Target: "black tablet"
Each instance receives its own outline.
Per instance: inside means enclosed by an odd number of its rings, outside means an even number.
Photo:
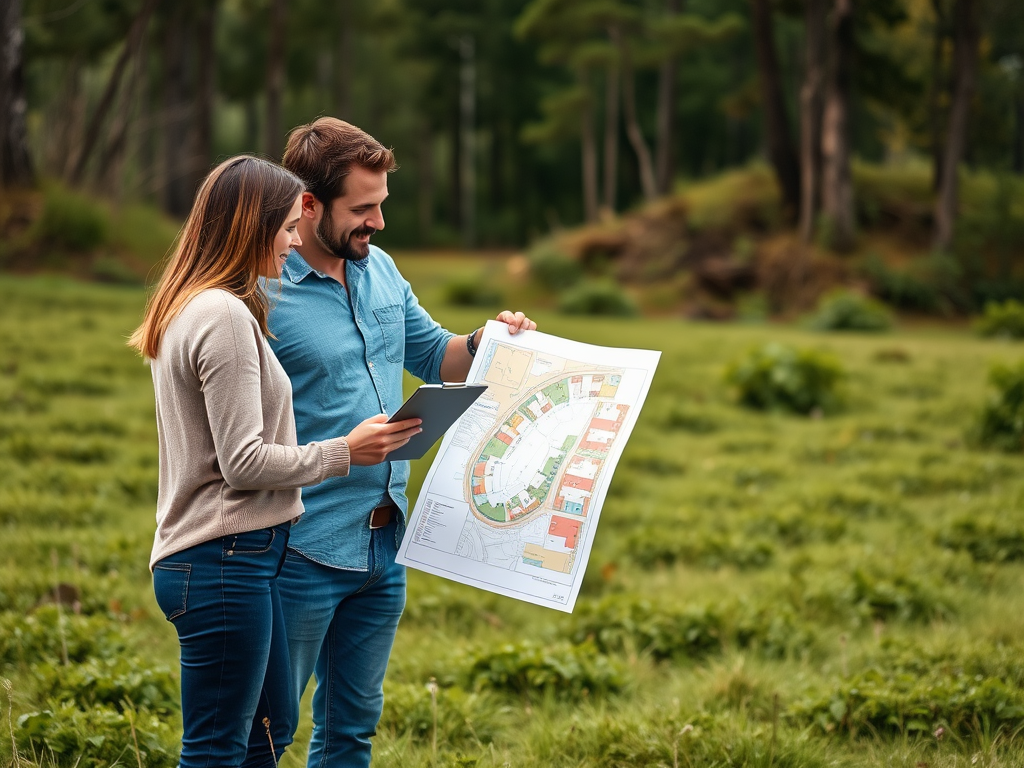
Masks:
[[[418,459],[423,456],[428,450],[486,389],[486,385],[458,383],[422,384],[390,418],[389,423],[412,418],[422,418],[421,432],[417,434],[405,445],[388,454],[387,461]]]

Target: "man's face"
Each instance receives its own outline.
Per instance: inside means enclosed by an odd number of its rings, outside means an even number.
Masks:
[[[360,260],[367,257],[369,250],[369,241],[372,234],[385,226],[381,207],[388,194],[386,172],[375,172],[357,166],[352,169],[345,181],[345,193],[323,207],[323,213],[316,227],[316,236],[321,246],[339,259]]]

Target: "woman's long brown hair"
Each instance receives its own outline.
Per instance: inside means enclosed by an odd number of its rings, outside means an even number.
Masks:
[[[155,358],[168,325],[189,301],[204,289],[217,288],[227,290],[246,303],[265,335],[269,333],[267,325],[268,303],[258,277],[272,255],[274,239],[304,185],[295,175],[271,162],[250,156],[238,156],[221,163],[204,180],[172,254],[155,291],[148,302],[144,319],[127,343],[149,359]]]

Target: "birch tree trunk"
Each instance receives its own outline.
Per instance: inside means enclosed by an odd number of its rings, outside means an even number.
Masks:
[[[810,242],[813,237],[816,218],[819,210],[821,195],[821,171],[822,167],[821,146],[822,112],[826,51],[825,46],[827,11],[827,0],[806,0],[805,13],[805,73],[800,95],[801,123],[801,138],[800,173],[801,179],[799,228],[802,241]]]
[[[853,0],[835,0],[830,27],[830,45],[833,55],[829,73],[823,117],[822,134],[823,179],[822,194],[822,210],[828,224],[830,246],[839,251],[847,251],[853,246],[855,227],[852,182],[850,167],[850,128],[849,124],[851,65],[854,41],[853,34]]]
[[[790,217],[796,218],[800,210],[801,177],[799,160],[791,139],[789,120],[787,115],[776,48],[769,0],[751,0],[754,36],[761,90],[769,157],[776,174],[782,194],[784,207]]]
[[[935,209],[935,232],[934,245],[937,250],[948,251],[952,243],[958,204],[958,168],[964,154],[970,111],[976,88],[980,31],[977,0],[955,0],[953,11],[953,33],[954,45],[953,58],[954,76],[953,96],[943,157],[941,183]]]
[[[5,0],[0,11],[0,121],[1,130],[0,141],[0,188],[31,185],[34,181],[34,171],[28,146],[26,123],[27,104],[24,88],[23,61],[23,47],[24,35],[21,25],[21,0]]]

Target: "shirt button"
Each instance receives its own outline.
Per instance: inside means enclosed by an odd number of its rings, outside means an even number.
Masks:
[[[372,369],[374,366],[373,362],[372,361],[368,361],[368,367]]]

